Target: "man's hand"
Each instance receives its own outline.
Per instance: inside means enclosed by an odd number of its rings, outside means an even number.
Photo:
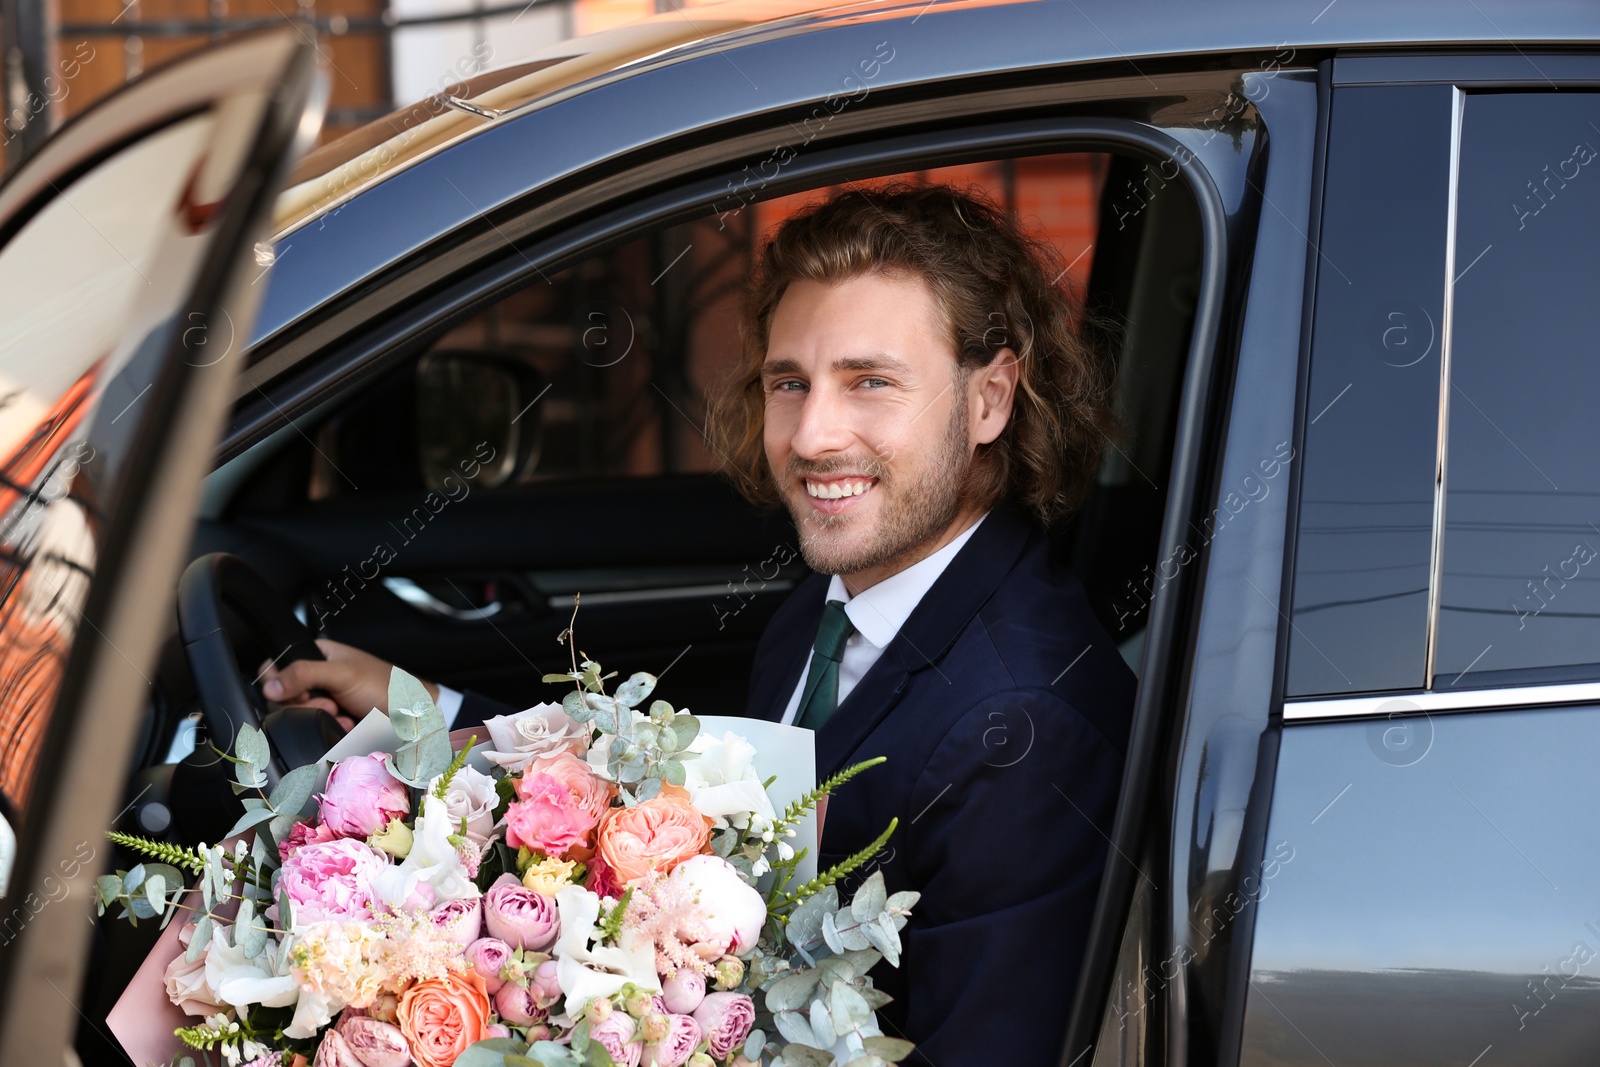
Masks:
[[[278,670],[269,660],[261,666],[259,677],[266,698],[281,705],[317,707],[337,716],[347,729],[373,709],[388,713],[387,696],[392,665],[359,649],[332,640],[317,639],[316,643],[326,659],[322,661],[298,660]],[[440,688],[434,683],[423,681],[431,698],[437,701]],[[312,696],[311,690],[324,690],[329,696]]]

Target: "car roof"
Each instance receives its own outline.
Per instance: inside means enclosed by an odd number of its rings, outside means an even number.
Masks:
[[[397,172],[498,122],[640,72],[710,54],[730,55],[773,38],[871,22],[884,23],[886,32],[927,20],[923,33],[946,21],[959,30],[963,46],[982,52],[991,72],[1038,66],[1037,37],[1028,48],[1016,47],[1020,24],[1055,42],[1054,66],[1123,60],[1137,70],[1141,61],[1292,49],[1490,47],[1591,46],[1600,41],[1600,7],[1561,0],[1379,0],[1265,0],[1216,0],[1203,6],[1160,0],[876,0],[842,4],[832,0],[731,0],[669,13],[552,45],[456,84],[317,149],[300,162],[275,207],[274,229],[278,240]],[[986,20],[998,29],[991,37],[980,33]]]

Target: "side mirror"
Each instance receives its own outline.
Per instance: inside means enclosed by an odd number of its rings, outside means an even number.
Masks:
[[[520,361],[497,352],[466,349],[442,349],[427,353],[416,363],[415,380],[417,446],[423,483],[428,489],[444,489],[444,479],[453,473],[460,456],[471,455],[485,442],[494,449],[495,459],[485,466],[478,477],[480,484],[493,489],[526,475],[538,464],[544,422],[538,401],[549,387],[537,370]]]

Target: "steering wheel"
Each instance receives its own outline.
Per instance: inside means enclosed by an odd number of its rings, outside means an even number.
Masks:
[[[241,649],[263,649],[279,668],[297,660],[324,660],[309,630],[293,614],[286,602],[261,574],[233,554],[218,552],[197,558],[184,570],[178,585],[179,632],[198,692],[207,733],[220,748],[231,749],[232,740],[246,723],[264,731],[274,756],[266,772],[271,786],[287,771],[316,761],[345,734],[333,716],[315,707],[271,708],[242,669]]]

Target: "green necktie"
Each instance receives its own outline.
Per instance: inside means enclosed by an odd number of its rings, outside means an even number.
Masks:
[[[854,630],[844,609],[844,602],[830,599],[825,605],[803,694],[795,721],[797,725],[819,731],[837,706],[839,667],[847,639]]]

